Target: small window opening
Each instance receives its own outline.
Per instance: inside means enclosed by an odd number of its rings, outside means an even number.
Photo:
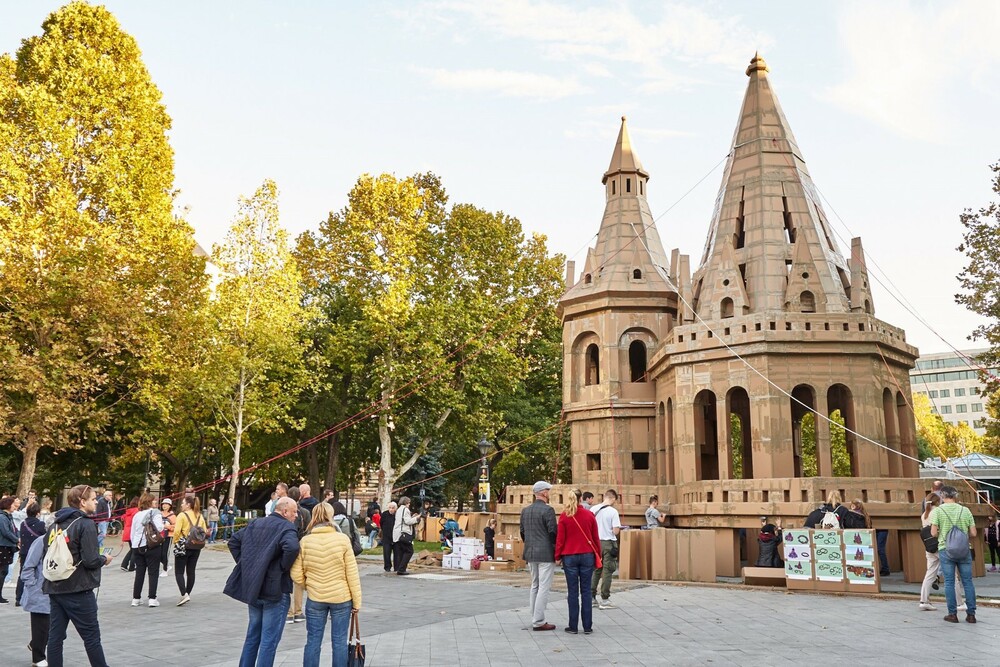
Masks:
[[[592,274],[588,273],[586,275],[585,273],[584,281],[586,285],[592,284]]]
[[[745,187],[741,191],[741,199],[740,201],[738,215],[735,222],[736,223],[735,234],[735,248],[740,249],[745,247],[745,225],[743,192],[745,192]]]
[[[611,194],[614,195],[616,194],[616,181],[612,179],[611,186]]]
[[[755,323],[755,331],[761,331],[762,329],[762,325],[759,321],[758,323]]]
[[[647,352],[645,343],[637,340],[631,343],[629,349],[629,359],[631,375],[631,381],[635,383],[646,381],[647,361]]]
[[[587,471],[601,471],[601,454],[597,453],[598,454],[587,454],[586,457]]]
[[[748,285],[747,281],[746,264],[741,264],[738,266],[745,289]]]
[[[590,344],[586,351],[586,376],[585,383],[587,386],[600,384],[599,356],[599,347],[595,344]]]
[[[796,231],[793,225],[791,214],[788,207],[787,197],[782,196],[782,200],[783,210],[784,230],[786,238],[786,242],[790,243],[794,243],[796,239]]]
[[[849,323],[845,323],[847,322],[843,323],[843,330],[845,331],[849,331]]]
[[[814,294],[810,291],[807,290],[802,292],[799,297],[801,312],[806,313],[812,313],[816,312],[816,307]]]
[[[830,326],[829,322],[825,322],[827,323],[824,323],[824,328],[827,332],[828,331],[830,330]]]
[[[772,322],[769,322],[769,327],[772,331],[776,330],[776,324],[774,321],[770,321]]]
[[[805,330],[807,331],[811,331],[811,323],[807,322],[805,324]]]
[[[632,466],[634,470],[649,470],[649,453],[642,453],[634,452],[631,454],[632,462]]]
[[[785,322],[785,330],[787,331],[791,331],[792,329],[792,323],[790,322]]]
[[[858,328],[858,330],[862,332],[865,331],[865,327],[864,323],[859,323]]]
[[[722,300],[720,307],[721,313],[721,318],[730,318],[734,316],[734,303],[732,299],[727,297]]]
[[[633,279],[638,280],[642,279],[642,273],[641,269],[638,269],[638,268],[633,270],[632,275]]]
[[[724,334],[725,336],[729,336],[730,334],[730,328],[728,327],[727,326],[724,330]]]
[[[643,195],[644,193],[643,182],[641,179],[639,182],[639,187],[640,195]]]
[[[627,193],[631,193],[631,180],[630,178],[626,178],[626,191]]]

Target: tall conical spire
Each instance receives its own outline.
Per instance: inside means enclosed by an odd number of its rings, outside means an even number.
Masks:
[[[674,291],[660,272],[668,272],[669,264],[654,223],[646,198],[646,184],[649,178],[633,149],[624,115],[609,168],[602,177],[607,203],[595,246],[589,252],[579,281],[564,295],[564,300],[574,300],[583,296],[610,291],[637,294],[666,294]]]
[[[636,173],[648,180],[649,176],[642,166],[637,156],[633,151],[627,127],[626,116],[622,116],[620,130],[610,164],[602,179],[602,183],[606,183],[609,178],[620,173]]]
[[[767,63],[757,52],[746,71],[749,80],[700,267],[693,278],[698,312],[704,318],[720,318],[724,299],[739,301],[733,290],[730,264],[736,263],[747,299],[743,312],[788,311],[851,312],[847,294],[850,286],[849,267],[834,243],[829,225],[803,158],[769,80]]]

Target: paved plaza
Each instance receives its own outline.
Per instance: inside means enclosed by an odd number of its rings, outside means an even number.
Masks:
[[[377,667],[433,665],[588,665],[788,665],[820,661],[843,665],[878,664],[882,666],[958,662],[967,665],[996,665],[1000,610],[982,607],[977,625],[943,623],[943,600],[937,612],[919,612],[914,597],[907,601],[790,593],[782,591],[718,586],[649,585],[625,581],[613,598],[619,609],[595,612],[593,636],[565,634],[566,610],[563,579],[557,574],[558,590],[550,600],[547,619],[558,626],[555,632],[531,632],[527,609],[526,573],[495,575],[420,569],[408,578],[383,575],[379,560],[362,560],[364,600],[361,625],[370,665]],[[175,608],[178,595],[173,576],[160,579],[160,608],[130,608],[132,576],[118,570],[118,561],[105,571],[99,602],[104,648],[111,666],[170,665],[236,667],[246,627],[246,607],[220,593],[233,563],[224,550],[208,550],[199,563],[197,585],[190,604]],[[0,636],[0,665],[28,665],[28,614],[7,604],[0,611],[3,632]],[[301,665],[305,623],[286,626],[276,664]],[[82,644],[72,629],[66,647],[66,665],[86,665]],[[981,579],[980,600],[1000,590],[1000,574]],[[328,647],[321,664],[330,664]],[[197,646],[202,660],[192,659]]]

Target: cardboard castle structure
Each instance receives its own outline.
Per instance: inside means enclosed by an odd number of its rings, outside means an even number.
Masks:
[[[918,355],[901,330],[876,318],[861,239],[852,238],[849,260],[841,253],[802,154],[775,95],[764,59],[755,55],[746,72],[749,80],[701,260],[693,275],[689,258],[675,249],[667,258],[647,201],[649,176],[633,148],[624,116],[609,167],[602,177],[607,201],[595,247],[590,250],[579,278],[569,266],[567,291],[562,298],[564,415],[571,432],[572,486],[597,494],[610,487],[619,490],[624,523],[639,526],[651,493],[667,503],[672,526],[714,530],[716,571],[721,576],[737,576],[741,558],[754,563],[760,516],[781,517],[786,526],[801,526],[803,518],[834,489],[846,500],[863,499],[876,527],[890,529],[889,558],[893,570],[903,569],[908,581],[920,581],[925,567],[918,512],[931,480],[919,480],[916,461],[899,455],[917,456],[908,372]],[[851,477],[834,477],[830,423],[818,417],[814,420],[815,453],[803,451],[802,422],[811,409],[824,416],[838,412],[845,424]],[[514,487],[499,506],[501,529],[515,533],[519,510],[533,499],[529,487]],[[566,486],[556,486],[550,499],[559,512]],[[886,448],[852,435],[852,430]],[[752,537],[741,542],[741,528]]]

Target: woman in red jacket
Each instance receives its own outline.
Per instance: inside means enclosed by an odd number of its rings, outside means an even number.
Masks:
[[[124,513],[123,524],[123,528],[121,534],[122,544],[124,548],[128,550],[121,564],[121,570],[127,572],[133,572],[135,569],[135,565],[132,561],[132,555],[130,546],[132,521],[134,516],[138,511],[138,497],[133,497]]]
[[[557,564],[560,560],[567,581],[568,591],[569,625],[564,631],[574,634],[578,634],[578,621],[582,615],[584,634],[590,634],[592,630],[592,604],[591,583],[600,543],[595,516],[580,505],[581,491],[574,489],[569,492],[566,504],[558,522],[555,555]]]

